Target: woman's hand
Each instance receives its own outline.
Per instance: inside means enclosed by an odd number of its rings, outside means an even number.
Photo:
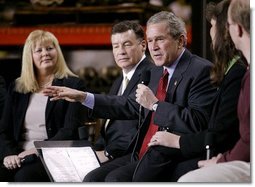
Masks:
[[[198,167],[202,168],[200,167],[206,167],[212,165],[217,164],[217,162],[222,156],[222,154],[220,153],[215,157],[210,158],[212,159],[206,160],[202,160],[198,161]]]
[[[17,156],[19,155],[8,155],[10,156],[6,156],[3,160],[3,165],[8,169],[13,170],[11,169],[16,169],[17,167],[21,167],[21,159],[23,159]]]

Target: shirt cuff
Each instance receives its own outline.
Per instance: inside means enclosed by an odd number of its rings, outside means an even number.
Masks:
[[[82,105],[83,105],[91,109],[95,108],[94,107],[95,99],[94,98],[94,94],[90,93],[87,92],[87,95],[85,99],[82,103]]]

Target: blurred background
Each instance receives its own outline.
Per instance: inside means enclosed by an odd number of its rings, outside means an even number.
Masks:
[[[110,39],[110,34],[113,24],[123,20],[135,20],[141,24],[146,28],[146,22],[150,16],[162,10],[172,11],[186,22],[188,35],[188,47],[193,53],[211,60],[210,48],[209,25],[205,17],[205,8],[209,0],[18,0],[0,0],[0,74],[5,78],[7,85],[19,76],[21,69],[21,59],[22,51],[25,40],[30,32],[35,29],[42,29],[50,31],[55,34],[59,41],[64,55],[68,65],[72,70],[84,80],[89,91],[96,93],[107,93],[116,77],[121,73],[119,68],[115,64],[112,53],[112,49]],[[93,142],[97,139],[102,123],[102,119],[91,119],[83,123],[89,128],[89,139]]]
[[[19,75],[21,66],[21,59],[22,49],[25,39],[31,31],[38,28],[48,30],[54,33],[59,40],[64,54],[69,67],[82,78],[86,81],[88,88],[92,91],[100,93],[104,93],[108,92],[113,80],[121,73],[115,64],[111,50],[110,35],[111,28],[113,24],[122,20],[135,20],[145,26],[148,18],[155,13],[162,10],[169,10],[183,18],[187,25],[188,37],[188,48],[194,53],[203,57],[210,59],[210,43],[208,25],[204,15],[204,9],[209,0],[18,0],[0,0],[0,74],[6,79],[7,85]]]

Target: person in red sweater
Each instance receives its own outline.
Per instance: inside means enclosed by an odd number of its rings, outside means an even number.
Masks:
[[[217,156],[212,158],[208,160],[202,160],[198,162],[199,169],[190,172],[182,176],[177,182],[251,182],[250,171],[250,69],[248,65],[247,71],[242,80],[242,85],[239,98],[238,107],[239,128],[240,132],[240,138],[232,149],[222,154],[218,154]],[[249,64],[250,64],[250,7],[249,0],[232,0],[228,10],[228,22],[229,32],[232,39],[235,45],[235,47],[241,51]]]

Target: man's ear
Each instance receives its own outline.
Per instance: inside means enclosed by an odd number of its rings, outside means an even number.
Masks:
[[[241,25],[237,24],[238,34],[239,37],[242,37],[243,35],[243,27]]]
[[[185,44],[185,39],[184,35],[181,35],[178,39],[178,47],[179,49],[183,47],[185,47],[186,43]]]
[[[144,50],[145,51],[146,51],[147,45],[146,41],[144,40],[142,40],[141,44]]]

